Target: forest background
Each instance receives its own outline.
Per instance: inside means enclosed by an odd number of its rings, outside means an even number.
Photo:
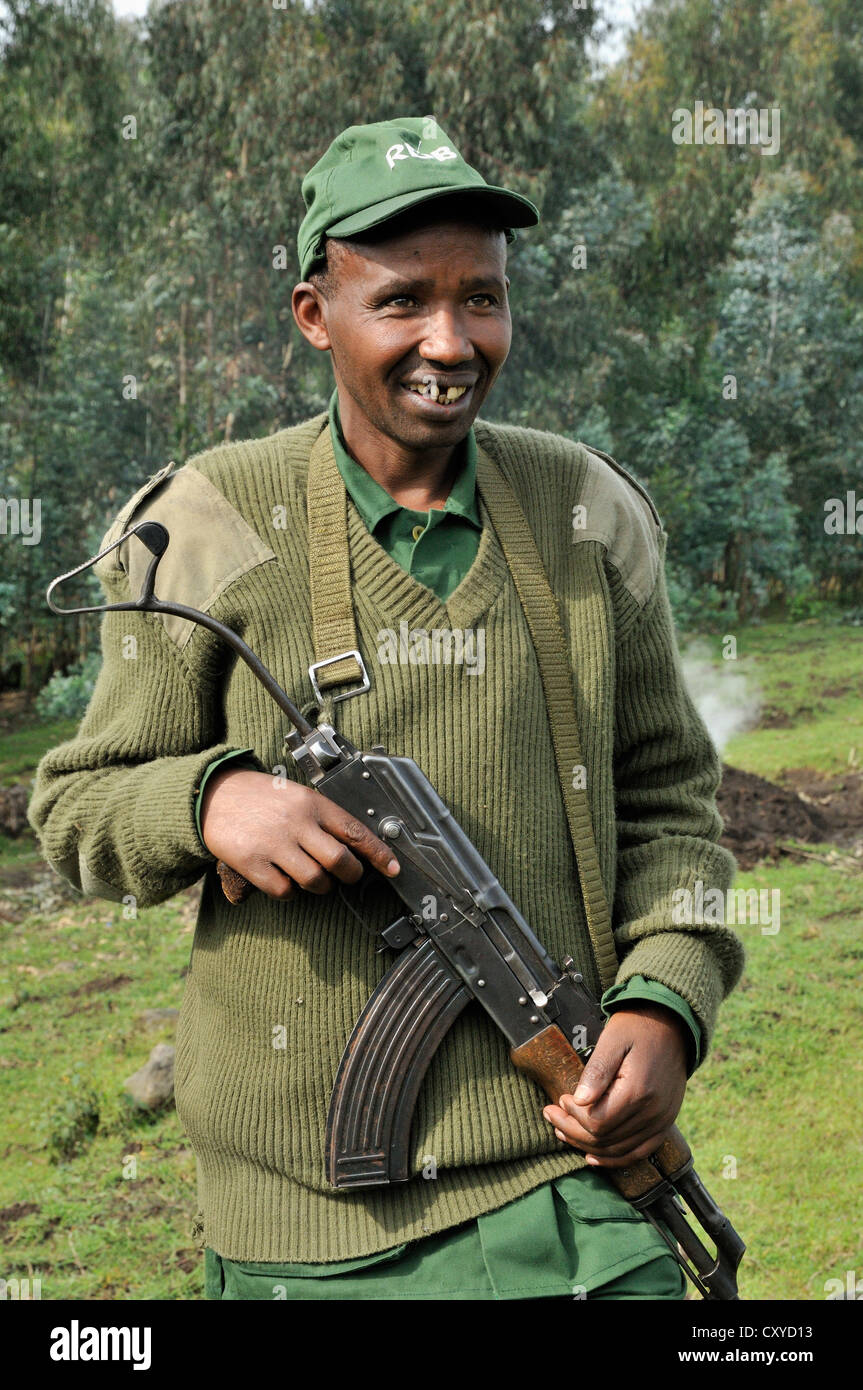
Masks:
[[[302,176],[341,128],[402,113],[431,114],[488,181],[513,187],[538,203],[543,221],[509,249],[515,341],[485,416],[561,433],[608,451],[649,486],[668,532],[672,597],[680,628],[714,633],[768,613],[861,622],[863,485],[858,453],[863,413],[863,166],[863,10],[851,0],[655,0],[643,9],[615,63],[596,61],[606,7],[541,0],[499,6],[488,0],[173,0],[152,4],[145,20],[118,19],[105,0],[13,0],[0,11],[0,689],[38,691],[54,673],[71,673],[45,714],[80,714],[97,664],[98,619],[58,622],[43,603],[49,579],[93,553],[115,512],[154,470],[221,441],[266,435],[323,409],[331,387],[331,364],[302,340],[290,313]],[[675,144],[675,111],[717,107],[765,112],[779,143]],[[24,534],[38,500],[41,544]]]

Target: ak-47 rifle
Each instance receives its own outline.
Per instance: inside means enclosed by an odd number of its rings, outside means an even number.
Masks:
[[[372,829],[391,846],[401,872],[387,881],[404,903],[404,913],[380,933],[384,943],[398,953],[358,1018],[336,1073],[325,1142],[326,1179],[337,1189],[377,1186],[408,1180],[410,1126],[419,1088],[437,1046],[471,999],[483,1007],[510,1043],[511,1061],[542,1087],[553,1102],[574,1091],[605,1023],[600,1008],[569,957],[558,967],[416,763],[377,746],[363,753],[327,723],[310,724],[243,639],[209,614],[155,597],[155,575],[170,538],[163,524],[147,521],[137,524],[93,559],[54,580],[48,591],[48,605],[59,614],[129,610],[171,614],[202,625],[217,634],[244,660],[295,728],[284,739],[299,768],[315,788]],[[695,1173],[690,1148],[675,1126],[654,1154],[625,1168],[605,1170],[617,1188],[652,1223],[705,1300],[737,1299],[736,1273],[745,1245]],[[60,610],[50,598],[57,585],[87,569],[133,535],[153,554],[138,600],[96,607]],[[222,861],[217,867],[226,897],[240,903],[252,886]],[[683,1202],[716,1246],[712,1255],[686,1219]]]

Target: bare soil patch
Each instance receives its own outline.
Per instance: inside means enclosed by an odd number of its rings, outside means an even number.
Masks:
[[[794,840],[807,844],[832,844],[863,856],[863,772],[853,771],[827,778],[810,769],[791,770],[780,784],[723,764],[723,777],[718,796],[719,809],[724,821],[722,844],[734,853],[742,869],[748,869],[764,858],[776,860],[783,851],[782,841]]]

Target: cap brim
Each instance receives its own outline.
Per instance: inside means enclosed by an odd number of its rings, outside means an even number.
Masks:
[[[540,221],[538,209],[527,199],[507,190],[488,185],[467,184],[424,190],[415,190],[375,204],[335,223],[326,229],[326,236],[349,237],[378,226],[410,208],[422,203],[445,197],[455,197],[467,200],[480,199],[485,210],[506,228],[536,226]]]

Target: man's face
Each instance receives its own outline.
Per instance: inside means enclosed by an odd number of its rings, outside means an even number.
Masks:
[[[373,244],[328,243],[335,285],[327,298],[315,291],[316,309],[307,296],[301,310],[295,289],[295,312],[300,327],[316,347],[331,349],[343,421],[380,433],[414,451],[452,446],[465,437],[507,356],[511,341],[505,237],[470,223],[446,222],[431,224]]]

